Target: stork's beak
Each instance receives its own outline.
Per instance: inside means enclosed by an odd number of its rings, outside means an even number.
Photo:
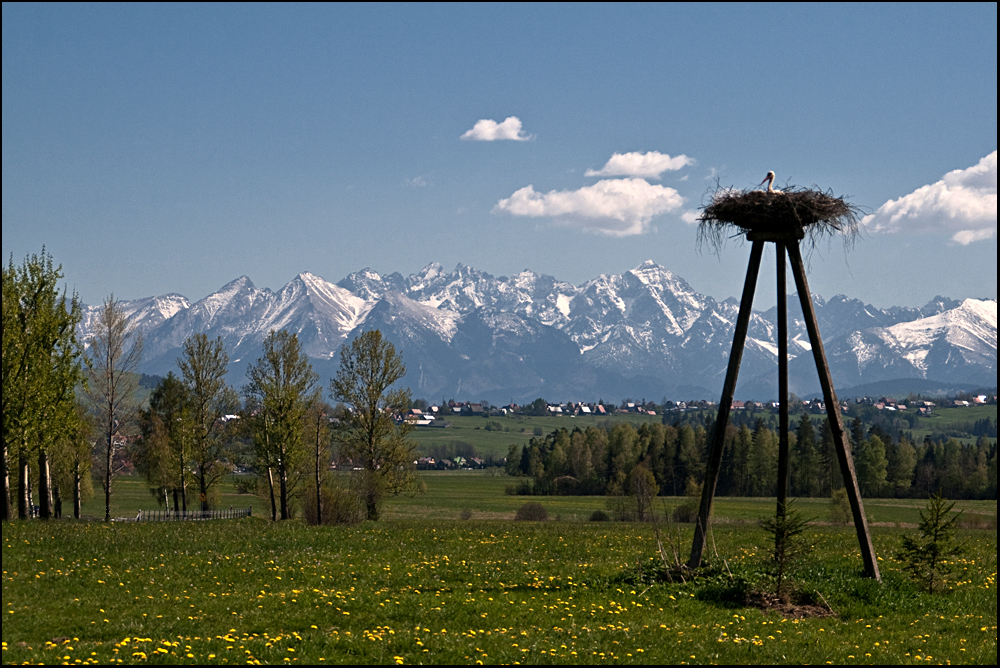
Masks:
[[[767,182],[771,178],[770,176],[766,176],[758,185],[762,185]]]

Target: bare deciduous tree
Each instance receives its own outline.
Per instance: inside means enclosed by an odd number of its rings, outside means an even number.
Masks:
[[[97,317],[90,342],[88,360],[89,374],[88,395],[98,419],[101,436],[101,463],[102,484],[105,494],[105,521],[111,521],[110,506],[113,480],[122,465],[115,459],[138,415],[139,406],[135,396],[139,381],[138,369],[141,359],[143,343],[141,334],[118,300],[112,294],[105,301]]]

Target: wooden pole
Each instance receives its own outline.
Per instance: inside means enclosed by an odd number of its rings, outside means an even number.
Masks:
[[[725,435],[751,315],[753,299],[761,262],[764,241],[753,241],[746,278],[723,390],[718,412],[700,504],[698,520],[695,529],[694,539],[688,564],[690,568],[697,568],[701,565],[702,555],[705,547],[710,515],[720,468]]]
[[[798,293],[817,369],[841,470],[852,511],[857,535],[867,576],[880,581],[880,573],[866,518],[854,467],[850,444],[842,420],[839,403],[835,393],[831,375],[824,349],[799,247],[797,242],[787,246]]]
[[[788,362],[787,302],[786,283],[786,250],[783,242],[775,241],[777,260],[777,321],[779,408],[779,455],[777,489],[777,516],[782,519],[786,513],[789,468],[789,415]]]

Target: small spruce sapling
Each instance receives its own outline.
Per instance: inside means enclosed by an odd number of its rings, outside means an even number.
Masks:
[[[918,526],[919,536],[904,536],[902,549],[897,555],[915,580],[926,585],[928,593],[934,594],[935,584],[939,584],[954,567],[953,558],[961,554],[963,548],[954,541],[958,520],[962,512],[952,513],[955,503],[950,503],[938,493],[930,496],[926,508],[920,512],[921,521]]]
[[[782,593],[782,584],[788,572],[805,556],[811,551],[813,545],[804,539],[803,533],[811,518],[806,518],[798,511],[793,509],[793,502],[790,498],[785,505],[783,513],[777,513],[775,517],[761,520],[761,526],[774,540],[775,547],[771,557],[776,570],[776,586],[775,595],[780,597]]]

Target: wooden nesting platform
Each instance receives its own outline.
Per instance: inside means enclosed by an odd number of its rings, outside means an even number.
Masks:
[[[718,249],[728,237],[737,234],[747,234],[748,240],[777,241],[789,241],[807,238],[813,243],[824,237],[842,236],[847,243],[853,241],[860,229],[861,210],[843,199],[815,188],[806,189],[794,187],[771,192],[760,190],[737,190],[730,188],[718,188],[699,218],[699,243],[708,243]]]

